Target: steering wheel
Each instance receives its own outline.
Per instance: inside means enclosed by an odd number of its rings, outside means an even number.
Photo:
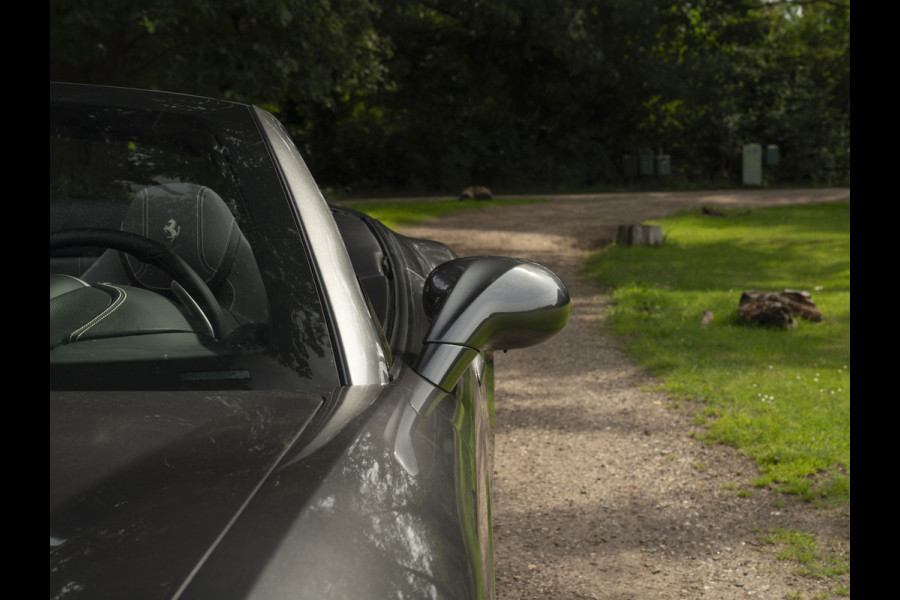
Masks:
[[[69,229],[50,233],[50,254],[67,247],[91,246],[109,248],[127,253],[141,261],[158,267],[166,272],[189,296],[188,304],[193,300],[212,328],[214,337],[223,341],[229,330],[224,312],[212,292],[204,281],[188,263],[161,243],[130,232],[107,229]],[[178,292],[177,288],[172,288],[181,301],[186,302]]]

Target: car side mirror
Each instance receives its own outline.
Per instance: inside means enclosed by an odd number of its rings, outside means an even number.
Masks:
[[[533,346],[548,339],[563,329],[569,318],[571,303],[567,288],[549,268],[526,260],[501,257],[477,257],[451,260],[436,267],[426,278],[423,299],[426,314],[433,320],[414,368],[417,373],[446,391],[451,391],[469,363],[483,350],[505,350]]]

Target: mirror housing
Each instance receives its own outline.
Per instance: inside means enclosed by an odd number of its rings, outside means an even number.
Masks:
[[[451,391],[469,363],[483,350],[505,350],[533,346],[548,339],[563,329],[569,318],[571,303],[567,288],[552,271],[539,264],[521,259],[498,257],[476,257],[451,260],[436,267],[426,278],[423,299],[426,314],[432,319],[432,324],[423,342],[423,348],[414,367],[415,371],[445,391]]]

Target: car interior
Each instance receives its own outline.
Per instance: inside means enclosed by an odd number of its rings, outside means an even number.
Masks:
[[[219,195],[207,187],[191,183],[171,183],[142,188],[123,212],[120,204],[106,201],[67,201],[51,204],[51,231],[86,231],[102,229],[132,233],[171,249],[204,281],[227,316],[230,329],[249,324],[268,323],[267,304],[264,285],[249,244],[228,207]],[[135,323],[122,322],[122,313],[128,306],[125,297],[116,303],[120,288],[101,287],[114,295],[109,304],[78,304],[71,297],[57,303],[55,312],[52,305],[54,299],[73,290],[103,284],[130,286],[168,296],[178,296],[172,289],[172,274],[160,266],[143,262],[119,248],[79,245],[77,236],[50,259],[51,287],[51,316],[59,317],[63,306],[71,318],[62,320],[78,325],[77,330],[92,322],[90,328],[79,333],[79,339],[90,339],[95,336],[107,337],[114,333],[100,323],[119,311],[114,320],[122,329],[115,335],[128,335],[175,327],[169,319],[153,323],[146,311],[134,315]],[[57,344],[66,331],[57,331]]]

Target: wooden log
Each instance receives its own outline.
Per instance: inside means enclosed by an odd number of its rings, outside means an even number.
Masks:
[[[624,225],[618,227],[616,245],[637,246],[663,246],[664,243],[661,226],[655,225]]]
[[[459,200],[467,200],[471,199],[480,200],[493,200],[492,191],[488,188],[483,186],[472,186],[474,187],[469,187],[463,190],[459,197]]]
[[[738,314],[741,321],[745,323],[788,328],[793,328],[797,326],[795,316],[814,322],[819,322],[823,320],[822,313],[811,300],[811,296],[808,292],[799,290],[786,289],[781,292],[768,292],[749,290],[743,292],[739,301]]]

